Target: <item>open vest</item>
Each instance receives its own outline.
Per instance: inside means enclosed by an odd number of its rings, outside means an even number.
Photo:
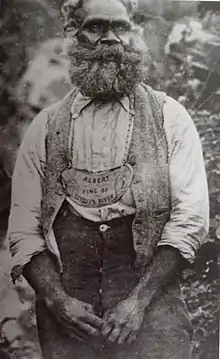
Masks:
[[[141,84],[136,89],[130,99],[133,108],[134,114],[132,134],[126,162],[133,167],[133,178],[131,186],[136,208],[136,214],[132,226],[134,248],[137,256],[136,263],[137,267],[143,268],[149,264],[153,257],[164,227],[170,216],[170,199],[168,165],[168,148],[165,134],[163,126],[163,106],[165,94],[161,92],[154,91],[148,86]],[[78,91],[74,90],[60,102],[56,111],[49,111],[48,130],[46,138],[46,156],[45,179],[43,185],[43,190],[41,214],[41,224],[44,238],[47,238],[49,230],[54,218],[55,209],[57,201],[57,197],[65,198],[61,178],[62,172],[67,169],[71,160],[71,152],[69,148],[69,143],[70,135],[74,137],[71,116],[71,105]]]

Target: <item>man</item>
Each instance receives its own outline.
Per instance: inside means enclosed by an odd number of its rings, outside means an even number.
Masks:
[[[90,358],[186,359],[191,357],[190,343],[192,330],[179,294],[179,274],[188,262],[193,262],[197,250],[204,241],[208,231],[208,195],[206,177],[200,141],[192,121],[184,108],[174,100],[162,93],[156,92],[142,83],[146,76],[148,64],[147,50],[140,31],[131,20],[135,4],[128,0],[66,0],[63,9],[65,20],[66,50],[73,89],[64,100],[43,111],[34,119],[25,136],[19,152],[13,176],[11,209],[8,233],[13,260],[12,276],[15,281],[22,273],[36,292],[36,312],[38,331],[43,358],[48,359]]]

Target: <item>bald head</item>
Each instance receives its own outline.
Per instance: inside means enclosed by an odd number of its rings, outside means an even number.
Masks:
[[[135,10],[137,6],[137,0],[115,0],[111,1],[105,0],[96,0],[97,5],[100,9],[103,5],[104,4],[117,3],[121,3],[126,9],[129,15],[133,15],[132,14]],[[71,7],[76,9],[78,8],[82,8],[88,6],[93,2],[95,2],[92,0],[64,0],[63,5],[63,9],[67,9],[67,7]]]
[[[130,19],[137,6],[137,0],[65,0],[62,7],[62,13],[65,19],[65,24],[71,19],[75,22],[77,26],[80,26],[88,16],[91,17],[113,18],[118,15],[120,17],[126,19]]]

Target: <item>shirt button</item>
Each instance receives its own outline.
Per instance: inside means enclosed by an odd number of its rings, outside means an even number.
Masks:
[[[102,293],[102,289],[100,287],[99,292],[101,295]]]
[[[68,216],[68,212],[69,211],[65,210],[63,212],[63,217],[67,218]]]
[[[109,225],[103,224],[102,225],[101,224],[99,228],[101,232],[104,232],[109,228],[111,227],[107,226]]]

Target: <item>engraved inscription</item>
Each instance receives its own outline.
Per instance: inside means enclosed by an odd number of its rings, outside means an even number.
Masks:
[[[63,184],[68,196],[76,203],[81,206],[94,208],[95,207],[100,207],[108,205],[113,203],[123,196],[131,184],[133,176],[133,168],[127,164],[121,167],[107,172],[91,173],[85,171],[79,170],[73,168],[65,170],[62,175]]]

